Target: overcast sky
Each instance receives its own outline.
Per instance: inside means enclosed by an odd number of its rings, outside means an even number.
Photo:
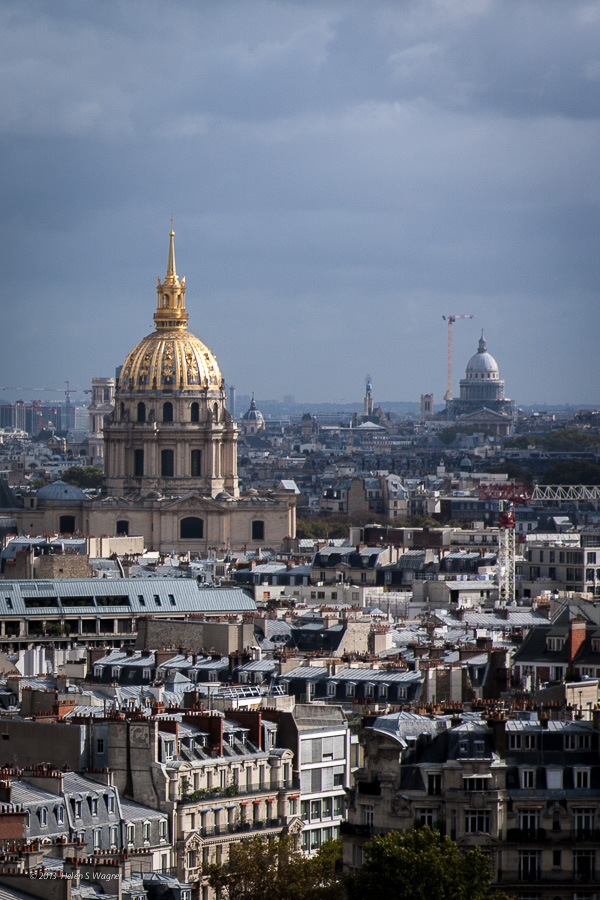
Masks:
[[[0,386],[88,388],[93,375],[111,375],[137,341],[153,329],[157,276],[165,275],[171,214],[175,218],[177,274],[186,276],[190,329],[215,353],[227,383],[258,398],[336,401],[361,400],[369,372],[376,401],[413,400],[430,391],[440,403],[446,387],[447,331],[442,314],[474,314],[454,326],[454,394],[483,329],[509,396],[518,403],[599,403],[600,4],[595,0],[274,0],[3,0],[0,4],[0,123],[3,303]],[[52,397],[20,390],[25,399]]]

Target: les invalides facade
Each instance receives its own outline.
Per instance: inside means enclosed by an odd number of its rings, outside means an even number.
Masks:
[[[214,354],[187,329],[188,315],[185,305],[185,278],[179,279],[175,267],[174,233],[171,229],[166,279],[158,281],[154,331],[142,339],[127,356],[116,385],[114,410],[104,428],[105,485],[101,496],[90,500],[79,490],[59,482],[40,490],[35,498],[26,498],[26,509],[15,511],[20,533],[77,532],[90,535],[115,534],[143,535],[148,550],[206,552],[211,549],[280,548],[286,538],[295,536],[295,494],[283,491],[261,493],[251,488],[240,495],[237,474],[237,428],[226,406],[225,384]]]

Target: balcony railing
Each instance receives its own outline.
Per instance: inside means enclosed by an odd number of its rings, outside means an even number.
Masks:
[[[356,824],[345,821],[341,821],[340,824],[340,834],[345,835],[361,837],[371,837],[373,834],[373,826],[366,824]]]
[[[507,830],[506,837],[507,842],[528,843],[543,841],[547,839],[546,829],[539,827],[537,828],[511,828]]]
[[[540,869],[536,870],[503,870],[498,873],[497,884],[503,886],[531,883],[553,887],[559,885],[571,884],[575,885],[584,883],[588,885],[593,884],[600,887],[600,882],[597,877],[594,869],[576,872],[555,869],[547,870]]]
[[[220,825],[203,826],[199,830],[202,837],[223,835],[244,832],[249,833],[267,830],[273,828],[282,828],[286,823],[285,817],[272,818],[242,822],[228,823]]]
[[[181,801],[185,803],[198,802],[203,802],[234,797],[263,794],[271,794],[275,792],[293,790],[300,790],[300,780],[295,778],[282,781],[278,781],[270,785],[258,783],[250,785],[230,785],[224,788],[208,788],[182,793]]]

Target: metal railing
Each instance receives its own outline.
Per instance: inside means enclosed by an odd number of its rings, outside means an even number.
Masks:
[[[270,794],[281,791],[300,790],[300,779],[292,778],[270,784],[262,783],[238,785],[233,784],[223,788],[207,788],[183,793],[181,799],[182,803],[201,802],[209,802],[217,800],[263,794]]]

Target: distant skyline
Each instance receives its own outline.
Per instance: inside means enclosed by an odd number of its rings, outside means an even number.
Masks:
[[[93,375],[111,375],[135,344],[153,328],[156,276],[165,276],[170,218],[174,216],[177,272],[186,276],[189,328],[215,353],[225,380],[243,394],[276,399],[291,393],[299,403],[359,401],[369,372],[376,400],[416,402],[428,391],[440,405],[446,388],[447,330],[443,314],[474,314],[454,326],[454,395],[483,330],[509,397],[519,405],[600,404],[599,304],[600,4],[586,0],[374,0],[368,5],[358,0],[202,0],[116,0],[102,4],[55,0],[5,0],[0,6],[3,90],[0,99],[3,312],[0,386],[88,389]],[[20,390],[23,399],[57,399]],[[15,393],[0,390],[0,403],[16,399]]]

